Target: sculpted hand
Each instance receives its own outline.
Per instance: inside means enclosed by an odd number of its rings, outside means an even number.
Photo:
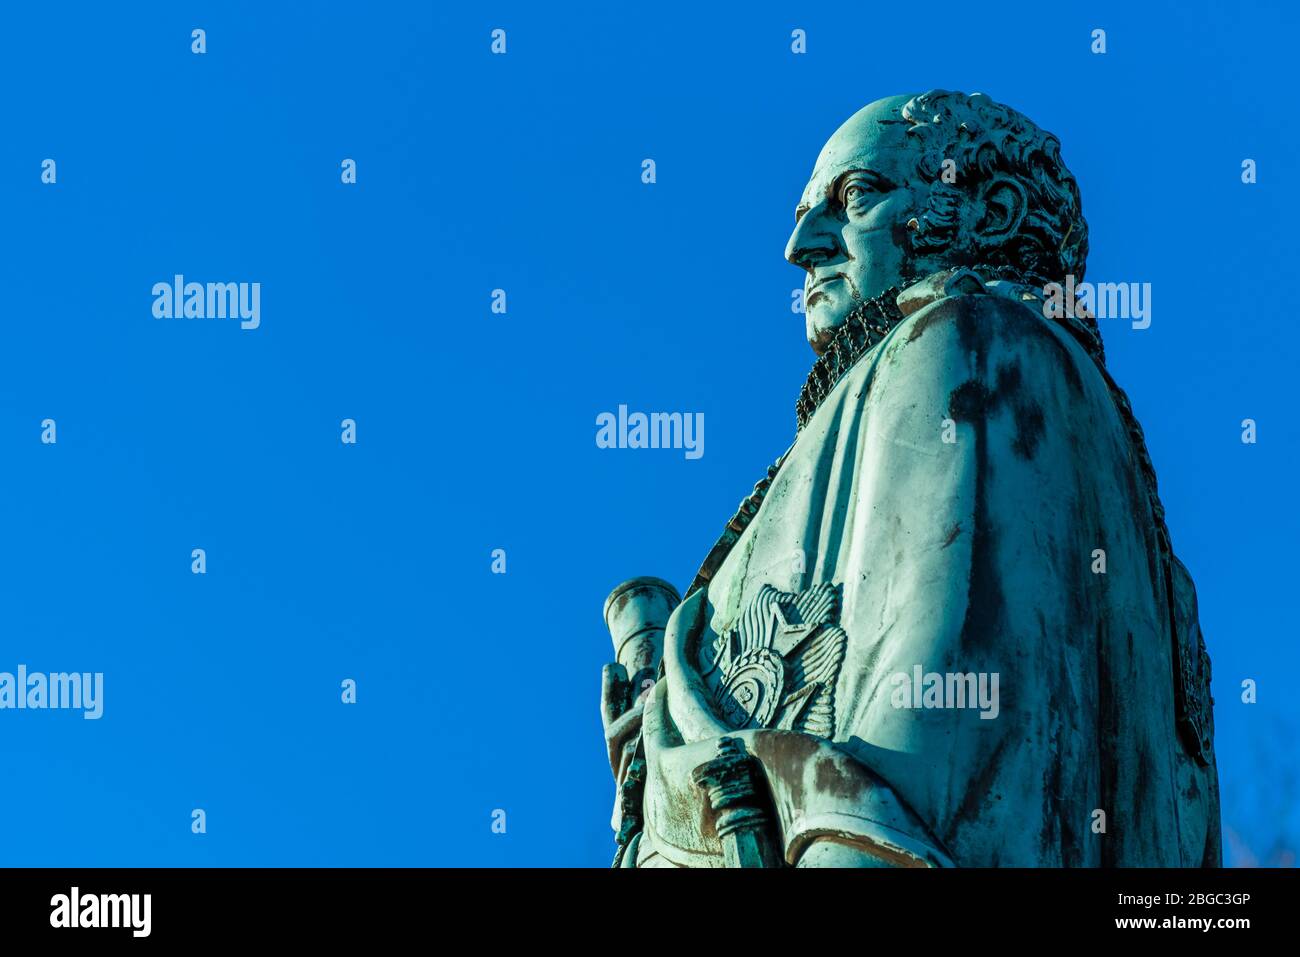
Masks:
[[[703,679],[690,662],[689,648],[698,638],[707,623],[709,606],[706,587],[701,587],[687,598],[674,612],[669,621],[665,632],[663,656],[670,714],[683,740],[687,743],[723,736],[732,730],[717,718],[709,704],[710,696]]]
[[[632,691],[626,670],[621,664],[613,663],[603,666],[602,675],[601,711],[610,764],[616,780],[621,780],[625,762],[625,753],[640,731],[646,689],[633,700]]]

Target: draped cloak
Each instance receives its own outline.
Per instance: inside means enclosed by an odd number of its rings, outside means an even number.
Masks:
[[[711,577],[698,626],[683,622],[690,598],[670,621],[662,679],[645,702],[645,828],[634,859],[637,866],[722,866],[721,845],[689,771],[714,755],[719,737],[738,737],[758,762],[772,801],[776,839],[789,864],[818,838],[856,844],[890,863],[917,866],[1219,866],[1218,778],[1208,737],[1200,754],[1181,740],[1177,717],[1189,711],[1209,721],[1208,677],[1190,577],[1172,555],[1162,558],[1152,503],[1129,431],[1098,364],[1023,288],[992,282],[973,292],[942,284],[930,294],[912,287],[906,316],[834,385],[788,451],[757,513]],[[997,675],[998,708],[899,706],[896,688],[921,673]],[[746,675],[800,638],[799,615],[820,615],[819,646],[794,652],[745,691]]]

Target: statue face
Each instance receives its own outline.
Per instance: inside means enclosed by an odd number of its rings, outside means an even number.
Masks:
[[[905,133],[910,125],[899,112],[912,96],[906,95],[880,100],[862,109],[841,126],[823,147],[797,209],[797,223],[786,247],[786,259],[806,270],[804,292],[806,332],[814,351],[820,354],[853,309],[864,300],[875,297],[894,285],[901,286],[925,267],[911,250],[906,223],[927,202],[929,183],[916,183],[917,148]]]

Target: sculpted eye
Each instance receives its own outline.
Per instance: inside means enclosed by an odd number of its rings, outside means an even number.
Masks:
[[[861,180],[854,180],[847,184],[842,191],[841,198],[842,204],[846,206],[851,205],[856,200],[875,192],[874,188],[869,184]]]

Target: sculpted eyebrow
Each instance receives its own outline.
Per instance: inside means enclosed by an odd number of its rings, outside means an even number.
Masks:
[[[896,188],[896,184],[881,174],[868,168],[849,169],[837,177],[826,187],[826,196],[833,202],[838,202],[838,195],[846,179],[855,176],[864,176],[872,180],[877,187],[883,191],[890,190]],[[807,204],[801,203],[795,209],[796,224],[810,208]]]
[[[896,184],[881,174],[868,168],[846,170],[830,184],[827,192],[828,198],[837,199],[844,184],[848,179],[855,177],[864,177],[871,180],[875,186],[883,191],[895,188]]]

